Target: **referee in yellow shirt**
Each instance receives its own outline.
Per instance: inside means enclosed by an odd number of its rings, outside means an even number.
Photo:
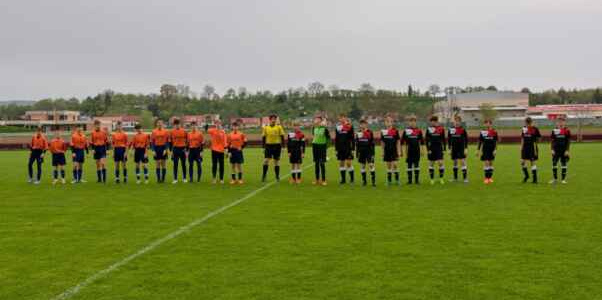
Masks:
[[[283,127],[277,123],[278,116],[270,114],[269,119],[270,124],[263,127],[262,134],[262,142],[264,150],[264,156],[263,169],[262,182],[265,182],[269,166],[269,162],[273,159],[276,179],[278,182],[280,179],[280,170],[279,161],[281,156],[281,152],[285,141],[285,133]]]

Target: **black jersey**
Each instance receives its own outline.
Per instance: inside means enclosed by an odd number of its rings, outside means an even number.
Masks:
[[[523,147],[525,147],[532,148],[539,140],[541,136],[540,132],[538,128],[534,126],[526,126],[522,128],[521,135],[523,143]]]
[[[400,140],[400,135],[399,131],[395,128],[388,128],[390,129],[385,129],[381,130],[381,141],[383,144],[385,153],[397,153],[397,144]]]
[[[441,151],[446,149],[446,141],[445,130],[443,126],[432,126],[427,128],[425,140],[426,146],[428,150],[433,151]]]
[[[403,132],[402,140],[407,146],[408,156],[413,155],[420,155],[420,147],[424,142],[423,134],[421,129],[408,127]]]
[[[478,149],[482,149],[483,152],[492,152],[496,150],[498,139],[498,135],[496,130],[494,129],[485,129],[487,130],[482,130],[480,133],[478,145]]]
[[[562,153],[569,149],[571,136],[571,133],[569,129],[565,127],[561,128],[555,128],[552,130],[551,137],[551,144],[552,148],[555,152]]]
[[[363,130],[356,132],[355,136],[356,148],[358,151],[363,152],[369,152],[373,153],[374,151],[375,145],[374,140],[374,136],[371,130],[369,129],[365,129],[367,130]]]
[[[355,142],[354,139],[354,130],[352,124],[338,124],[335,129],[336,129],[335,138],[335,150],[345,150],[349,149],[353,150]]]
[[[468,136],[466,130],[461,126],[456,127],[450,127],[448,130],[448,145],[451,150],[456,152],[463,151],[468,147]]]
[[[295,154],[300,154],[305,152],[306,142],[303,132],[299,131],[288,132],[287,145],[287,147],[288,153]]]

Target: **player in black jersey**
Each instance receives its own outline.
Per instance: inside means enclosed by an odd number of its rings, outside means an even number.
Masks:
[[[489,119],[485,119],[484,124],[486,128],[480,132],[479,140],[477,149],[478,149],[477,155],[484,163],[484,177],[485,175],[484,183],[487,184],[493,183],[493,179],[492,179],[494,171],[493,162],[495,159],[496,152],[498,139],[498,135],[496,130],[492,126],[492,121]]]
[[[451,157],[453,161],[453,169],[454,181],[458,181],[458,173],[459,161],[462,165],[462,173],[464,182],[467,183],[468,182],[467,173],[467,166],[466,161],[468,145],[468,138],[466,129],[462,125],[462,120],[460,116],[456,115],[454,118],[454,122],[453,126],[449,128],[448,133],[448,146],[451,152]]]
[[[295,183],[297,184],[301,183],[302,171],[301,165],[303,160],[306,146],[306,142],[304,134],[301,130],[298,121],[293,123],[294,128],[293,131],[288,133],[287,144],[287,148],[289,157],[289,161],[291,164],[291,183]]]
[[[435,183],[434,179],[435,175],[435,165],[437,165],[439,169],[439,180],[441,184],[445,184],[444,177],[444,171],[445,171],[443,159],[446,148],[446,143],[445,128],[439,124],[437,115],[430,118],[430,126],[427,128],[425,140],[427,152],[428,152],[429,170],[430,181],[431,185]]]
[[[374,136],[372,132],[368,127],[367,121],[363,119],[360,122],[360,130],[355,133],[355,139],[358,162],[360,163],[361,167],[362,184],[365,186],[367,185],[367,179],[366,168],[369,167],[372,186],[376,185],[375,167],[374,162],[375,149]]]
[[[412,116],[408,118],[408,127],[404,131],[402,137],[402,141],[406,146],[406,158],[407,166],[408,184],[412,184],[412,172],[414,176],[414,180],[415,184],[419,184],[420,172],[420,168],[419,164],[422,153],[421,148],[424,144],[424,140],[422,130],[416,127],[416,116]]]
[[[346,184],[346,173],[349,173],[350,184],[354,182],[353,155],[355,145],[354,138],[354,129],[349,119],[342,113],[339,117],[339,122],[336,126],[335,139],[335,147],[337,159],[339,162],[340,180],[340,184]]]
[[[567,183],[566,179],[568,166],[567,165],[570,157],[569,155],[569,151],[571,139],[571,134],[570,130],[566,126],[566,121],[565,116],[560,116],[557,120],[557,126],[553,130],[551,136],[551,146],[553,162],[553,173],[554,179],[550,181],[550,184],[555,184],[558,179],[558,161],[561,165],[561,183],[565,184]]]
[[[533,121],[531,117],[527,117],[525,120],[525,125],[522,129],[521,134],[521,165],[524,176],[523,183],[525,183],[529,180],[529,176],[528,163],[531,167],[532,179],[533,184],[538,182],[537,173],[537,167],[536,162],[538,159],[538,142],[541,136],[539,129],[533,125]]]
[[[401,138],[399,132],[395,126],[391,117],[387,116],[384,121],[385,123],[386,129],[381,130],[380,136],[381,146],[383,150],[383,159],[386,165],[387,171],[387,184],[392,184],[392,176],[394,173],[395,177],[396,184],[399,184],[399,175],[398,162],[399,158],[402,154],[402,150],[400,142]]]

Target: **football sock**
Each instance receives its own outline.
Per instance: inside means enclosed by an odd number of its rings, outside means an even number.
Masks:
[[[537,168],[536,166],[532,166],[531,170],[532,174],[533,183],[537,183],[538,179],[537,174]]]
[[[324,162],[321,162],[320,165],[321,173],[321,177],[322,181],[325,181],[326,179],[326,166]]]
[[[98,168],[96,172],[97,174],[97,182],[102,182],[102,171],[99,169]]]
[[[83,171],[82,169],[78,169],[77,172],[77,181],[80,182],[83,178]]]
[[[562,166],[561,167],[561,176],[562,180],[565,180],[567,175],[567,168],[569,168],[565,165],[564,165]]]
[[[354,168],[352,167],[348,167],[347,172],[348,170],[350,183],[353,183],[354,181]]]
[[[340,167],[339,169],[340,173],[340,183],[345,183],[346,181],[346,169],[344,167]]]
[[[392,171],[389,170],[387,173],[387,182],[390,183],[391,183],[392,179]]]
[[[408,168],[407,170],[407,174],[408,184],[412,184],[413,180],[412,174],[413,170],[413,168]]]
[[[429,175],[431,180],[434,179],[434,169],[433,167],[429,167]]]
[[[459,179],[458,178],[458,168],[459,167],[455,166],[453,168],[453,175],[455,180]]]
[[[396,182],[399,183],[400,178],[400,174],[399,170],[394,170],[394,177]]]
[[[445,169],[444,167],[440,167],[439,170],[439,177],[442,178],[444,177]]]
[[[117,169],[116,168],[114,172],[116,180],[119,180],[120,178],[120,171]]]
[[[414,179],[416,184],[419,184],[419,179],[420,169],[418,168],[414,168],[414,177],[415,177]]]
[[[54,170],[53,173],[53,178],[56,179],[58,178],[58,170]]]
[[[277,164],[274,168],[276,179],[279,180],[280,176],[280,166],[278,165]]]
[[[102,171],[102,176],[103,182],[106,182],[107,177],[107,173],[105,168],[103,168]]]
[[[135,172],[137,180],[140,180],[140,168],[138,167],[136,167]]]
[[[127,169],[124,168],[123,170],[123,174],[124,182],[127,182],[128,177],[128,173]]]
[[[553,177],[556,181],[558,178],[558,168],[557,166],[553,166]]]
[[[165,182],[165,178],[166,176],[167,170],[166,168],[162,168],[161,171],[161,181],[164,182]]]
[[[65,170],[63,169],[64,170],[60,170],[61,178],[64,179],[65,177]]]
[[[144,176],[147,181],[149,177],[148,173],[148,169],[145,165],[144,170]]]
[[[159,182],[161,182],[161,170],[160,168],[156,168],[155,172],[156,170],[156,174],[157,180]]]
[[[528,170],[526,166],[523,166],[522,169],[524,176],[524,181],[527,181],[529,178],[529,174]]]
[[[77,181],[77,171],[78,170],[74,169],[72,171],[73,180],[76,181]]]
[[[231,174],[231,178],[232,180],[236,180],[236,173],[232,172]]]
[[[315,173],[315,177],[316,181],[319,180],[320,180],[320,165],[321,164],[317,163],[314,165]]]
[[[242,180],[243,176],[243,174],[244,173],[240,172],[238,174],[238,180]]]
[[[266,181],[265,180],[267,175],[268,170],[268,166],[269,165],[265,164],[263,166],[262,180]]]

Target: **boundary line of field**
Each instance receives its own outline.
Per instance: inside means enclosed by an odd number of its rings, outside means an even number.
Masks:
[[[276,181],[271,181],[263,186],[232,202],[215,210],[210,212],[206,215],[183,226],[161,238],[157,239],[141,249],[104,269],[97,272],[79,283],[53,298],[53,300],[61,300],[68,299],[74,296],[87,286],[104,277],[135,259],[171,240],[189,231],[195,227],[226,211],[227,210],[240,204],[272,186],[278,182]],[[304,170],[314,165],[314,163],[302,167],[303,171]],[[280,179],[285,179],[292,174],[288,173]]]

